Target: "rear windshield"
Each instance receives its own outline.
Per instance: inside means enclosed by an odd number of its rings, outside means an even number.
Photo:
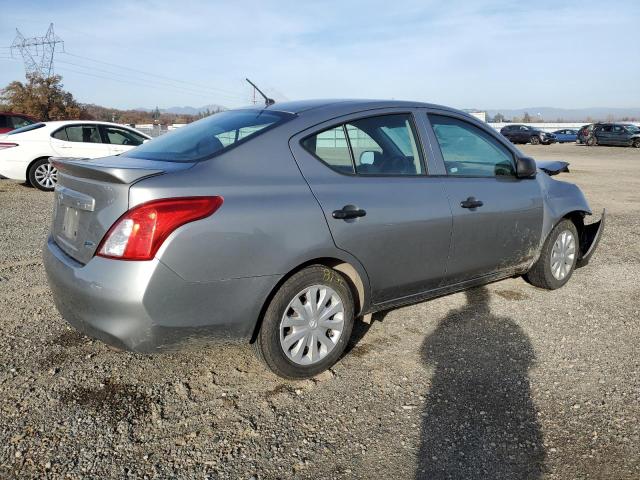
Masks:
[[[11,131],[6,134],[11,135],[25,132],[33,130],[44,127],[46,125],[43,123],[34,123]]]
[[[281,123],[293,117],[295,115],[281,112],[261,110],[235,110],[216,114],[198,121],[154,139],[122,155],[128,157],[153,160],[177,162],[193,162],[208,158],[239,143],[253,138],[269,128]]]

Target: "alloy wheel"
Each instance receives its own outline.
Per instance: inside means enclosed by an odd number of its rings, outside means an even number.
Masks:
[[[576,252],[576,243],[575,238],[572,232],[568,230],[563,230],[557,237],[551,252],[551,274],[558,280],[562,280],[570,273],[574,263]]]
[[[57,169],[49,163],[44,163],[35,168],[34,175],[35,179],[40,186],[45,188],[50,189],[54,188],[57,182]]]

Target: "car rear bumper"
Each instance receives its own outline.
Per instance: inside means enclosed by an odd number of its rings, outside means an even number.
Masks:
[[[141,352],[179,349],[196,344],[215,342],[248,342],[253,333],[264,302],[281,276],[252,277],[201,283],[187,282],[157,259],[143,262],[128,262],[95,257],[84,266],[66,255],[50,237],[44,249],[44,264],[56,306],[65,320],[82,332],[118,348]]]
[[[21,161],[17,161],[6,158],[0,157],[0,178],[13,179],[13,180],[26,181],[26,167],[25,163]]]

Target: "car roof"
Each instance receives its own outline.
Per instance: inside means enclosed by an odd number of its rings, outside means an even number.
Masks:
[[[406,107],[410,108],[417,107],[428,107],[446,110],[455,110],[448,107],[422,102],[395,100],[363,99],[311,99],[307,100],[280,102],[260,109],[277,111],[296,114],[301,114],[304,112],[321,108],[326,109],[334,109],[338,111],[342,111],[348,109],[359,110],[379,108],[400,107]],[[257,107],[250,107],[251,110]]]
[[[67,125],[86,124],[97,124],[113,126],[129,128],[132,128],[127,125],[125,125],[109,122],[100,121],[94,120],[61,120],[57,121],[51,121],[39,122],[44,124],[53,128]]]

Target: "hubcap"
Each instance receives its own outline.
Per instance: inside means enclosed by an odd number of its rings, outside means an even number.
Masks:
[[[336,292],[329,287],[322,285],[313,285],[298,293],[287,306],[281,320],[280,327],[280,341],[282,349],[291,361],[300,365],[309,365],[317,363],[328,355],[332,351],[342,335],[344,324],[344,307],[342,301]]]
[[[54,188],[57,182],[57,169],[49,163],[44,163],[36,168],[34,174],[35,178],[39,185],[46,188]]]
[[[565,230],[560,233],[557,238],[552,249],[551,256],[551,271],[554,277],[558,280],[563,280],[570,272],[573,266],[576,252],[576,245],[575,238],[572,232],[568,230]]]

